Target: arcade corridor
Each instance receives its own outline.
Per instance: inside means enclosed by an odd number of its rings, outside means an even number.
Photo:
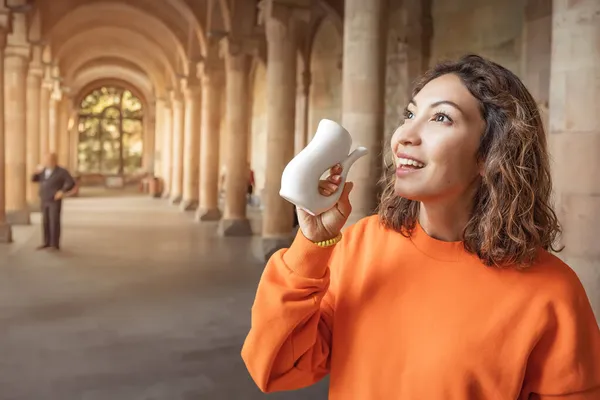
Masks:
[[[107,400],[176,400],[207,399],[247,400],[262,399],[289,400],[326,398],[325,384],[308,391],[267,396],[257,390],[246,371],[239,354],[241,345],[249,326],[250,308],[262,266],[251,254],[253,243],[261,238],[220,238],[211,224],[198,224],[165,202],[145,197],[71,198],[65,204],[63,250],[59,253],[37,252],[33,250],[39,243],[38,215],[33,215],[33,225],[15,228],[15,242],[10,245],[0,244],[0,259],[7,260],[7,266],[0,269],[0,362],[3,372],[0,378],[0,400]]]

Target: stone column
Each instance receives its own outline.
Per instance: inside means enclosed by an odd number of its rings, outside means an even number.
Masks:
[[[183,165],[184,125],[184,105],[180,94],[173,91],[171,100],[173,109],[173,137],[171,158],[172,164],[171,185],[170,200],[172,204],[179,204],[182,198],[183,178]]]
[[[65,168],[69,169],[71,168],[70,163],[70,133],[68,124],[72,107],[72,102],[70,97],[66,95],[63,95],[61,100],[58,104],[58,120],[57,125],[58,147],[58,163]]]
[[[226,125],[225,140],[226,150],[225,208],[223,217],[220,221],[219,228],[219,234],[226,236],[247,236],[252,235],[252,229],[246,213],[248,182],[249,182],[248,152],[249,132],[249,73],[250,59],[240,43],[228,38],[223,43],[223,49],[225,54],[226,76]]]
[[[153,170],[155,175],[162,174],[164,143],[163,135],[164,123],[165,103],[164,99],[160,98],[156,98],[155,103],[155,113],[156,117],[155,122],[155,126],[154,141],[155,143],[154,168]]]
[[[53,85],[50,76],[50,69],[47,65],[44,69],[44,76],[42,83],[40,94],[39,113],[39,118],[40,150],[40,154],[42,159],[47,156],[50,151],[49,120],[50,103]]]
[[[289,245],[293,227],[293,205],[279,195],[282,173],[285,167],[294,156],[295,135],[297,80],[297,22],[294,16],[296,9],[285,5],[280,5],[276,2],[271,2],[267,9],[265,25],[266,29],[268,57],[267,74],[267,123],[266,176],[262,225],[263,249],[264,254],[268,256],[276,249]]]
[[[156,109],[154,105],[149,104],[145,112],[143,119],[143,127],[144,131],[143,138],[143,145],[142,166],[145,172],[149,174],[154,174],[155,156],[155,151],[156,143],[155,145],[156,119]]]
[[[7,223],[6,207],[6,157],[5,124],[5,113],[4,96],[0,96],[0,243],[8,243],[12,242],[12,233],[11,226]],[[7,39],[7,35],[10,29],[10,12],[3,3],[0,3],[0,60],[4,59],[6,45]],[[4,91],[4,63],[0,61],[0,91]]]
[[[597,317],[600,322],[600,247],[597,240],[600,235],[600,180],[597,172],[600,167],[600,126],[594,117],[597,113],[600,100],[600,51],[600,2],[589,0],[576,2],[554,1],[553,17],[549,115],[551,154],[553,161],[553,174],[559,218],[563,226],[562,243],[566,248],[558,255],[576,271],[586,289]]]
[[[207,68],[203,65],[202,74],[202,104],[201,108],[200,171],[200,204],[195,218],[199,221],[215,221],[221,219],[221,214],[218,204],[219,170],[219,152],[221,113],[221,94],[223,90],[224,80],[223,71],[216,68]]]
[[[73,123],[69,132],[70,148],[69,157],[70,161],[69,166],[71,174],[77,174],[79,167],[79,149],[78,151],[79,137],[78,124],[79,120],[78,116],[79,112],[79,105],[72,103],[71,113],[69,118],[72,118]]]
[[[32,60],[30,64],[27,79],[27,92],[26,97],[27,107],[26,114],[27,120],[26,124],[27,134],[26,158],[27,162],[26,176],[27,182],[27,202],[30,209],[35,210],[39,209],[39,205],[38,184],[32,182],[31,177],[36,171],[45,154],[41,153],[40,136],[40,98],[43,74],[43,67],[41,63],[41,53],[42,49],[40,45],[34,45],[32,48],[33,52]]]
[[[308,123],[309,101],[310,77],[310,71],[306,69],[300,76],[300,78],[297,84],[297,88],[295,124],[294,155],[297,155],[307,144],[307,131]]]
[[[344,14],[343,62],[342,83],[342,124],[352,135],[354,147],[361,145],[368,148],[369,154],[355,163],[349,171],[348,181],[354,181],[354,188],[351,194],[353,210],[348,223],[354,223],[361,218],[374,213],[377,203],[377,182],[381,172],[381,161],[380,156],[383,126],[383,103],[384,93],[383,89],[385,45],[384,0],[346,0]]]
[[[13,26],[12,33],[8,35],[8,44],[4,58],[5,68],[5,83],[4,92],[6,109],[5,114],[6,144],[7,149],[6,156],[7,165],[6,176],[7,191],[6,206],[8,222],[12,224],[30,224],[30,214],[27,202],[26,192],[28,179],[27,174],[26,149],[27,145],[26,112],[27,71],[30,59],[31,50],[27,41],[26,16],[22,13],[14,13],[13,18]]]
[[[171,158],[173,137],[173,128],[172,107],[170,99],[166,99],[164,105],[163,118],[163,126],[162,130],[163,138],[162,161],[163,189],[163,198],[169,198],[171,191],[171,178],[172,162]]]
[[[202,91],[200,85],[196,82],[197,78],[184,83],[185,111],[184,134],[183,169],[183,194],[181,206],[182,211],[190,211],[194,210],[198,207],[199,187],[199,177],[200,127],[200,113]]]
[[[49,153],[54,153],[58,154],[59,148],[59,137],[60,109],[61,95],[59,91],[53,90],[50,99],[49,106],[48,125],[49,129],[48,140],[48,149]]]

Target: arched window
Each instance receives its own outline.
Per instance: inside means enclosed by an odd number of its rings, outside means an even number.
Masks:
[[[79,134],[78,155],[78,170],[82,173],[99,173],[107,175],[120,175],[133,173],[141,168],[143,151],[143,110],[141,101],[128,90],[119,87],[105,86],[91,91],[80,104],[78,130]]]

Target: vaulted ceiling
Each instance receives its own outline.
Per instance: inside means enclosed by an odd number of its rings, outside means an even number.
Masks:
[[[178,88],[181,78],[194,73],[194,67],[206,54],[210,41],[214,42],[228,31],[234,31],[241,25],[256,25],[257,0],[140,0],[133,1],[116,0],[29,0],[29,39],[44,46],[44,62],[54,65],[59,72],[63,85],[71,87],[75,93],[95,82],[100,82],[113,79],[129,82],[147,99],[166,96],[168,91]],[[343,0],[315,0],[314,3],[336,15],[341,16]],[[9,5],[21,5],[28,0],[8,0]]]

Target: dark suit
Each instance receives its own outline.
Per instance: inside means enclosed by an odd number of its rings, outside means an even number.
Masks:
[[[57,200],[53,199],[58,191],[67,192],[73,189],[75,185],[75,181],[67,170],[57,165],[47,178],[45,169],[38,173],[34,174],[32,178],[33,182],[39,182],[39,194],[41,202],[41,207],[43,224],[44,246],[59,248],[60,236],[60,222],[62,203],[61,199]]]

